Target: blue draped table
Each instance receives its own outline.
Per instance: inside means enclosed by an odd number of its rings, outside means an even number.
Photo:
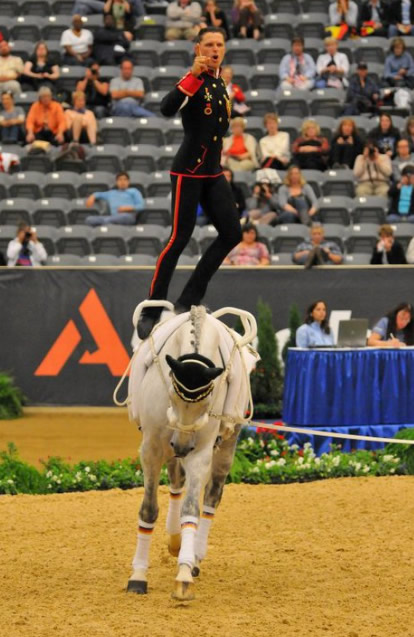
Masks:
[[[335,427],[349,426],[400,425],[414,423],[414,349],[358,349],[306,350],[291,348],[288,353],[285,375],[283,411],[283,421],[290,425]]]

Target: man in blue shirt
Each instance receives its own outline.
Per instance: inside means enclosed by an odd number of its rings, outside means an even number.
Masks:
[[[133,225],[136,223],[136,213],[144,209],[145,202],[140,192],[137,188],[130,188],[130,181],[128,173],[124,172],[120,172],[116,177],[116,188],[108,191],[92,193],[85,202],[86,207],[93,207],[96,201],[105,201],[110,211],[110,215],[92,215],[86,218],[86,223],[92,226],[97,226],[110,224]]]

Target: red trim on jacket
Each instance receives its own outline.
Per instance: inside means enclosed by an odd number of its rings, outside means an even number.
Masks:
[[[193,97],[194,95],[200,88],[205,81],[196,77],[189,71],[176,85],[179,90],[189,97]]]
[[[193,170],[189,169],[186,170],[192,174],[194,174],[203,164],[205,160],[206,155],[208,150],[207,147],[203,146],[201,147],[205,150],[203,150],[203,155],[202,153],[201,161],[197,163],[197,165]]]
[[[189,175],[187,174],[170,171],[170,175],[177,176],[177,177],[196,178],[214,178],[224,175],[223,171],[219,173],[217,173],[213,175],[198,175],[192,174]]]

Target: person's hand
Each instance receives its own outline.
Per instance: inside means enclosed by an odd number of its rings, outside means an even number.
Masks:
[[[285,81],[291,84],[295,83],[294,82],[294,79],[291,77],[287,77],[282,81]]]
[[[379,95],[378,93],[374,93],[372,96],[372,100],[375,101],[377,101],[379,99]]]
[[[385,248],[384,244],[382,240],[379,240],[376,245],[376,248],[377,252],[380,252],[384,250]]]
[[[123,34],[126,39],[130,42],[133,40],[133,34],[131,32],[125,31],[124,30]]]
[[[339,144],[344,144],[345,142],[345,141],[342,136],[340,137],[335,141]]]
[[[127,212],[131,212],[131,207],[129,206],[119,206],[118,208],[118,212],[120,213]]]
[[[26,136],[26,140],[28,143],[32,143],[35,139],[34,133],[32,132],[28,132]]]
[[[85,79],[89,80],[88,81],[93,79],[94,77],[93,73],[92,73],[91,69],[87,68],[85,72]]]
[[[399,348],[404,346],[406,345],[397,339],[398,338],[392,337],[394,338],[390,338],[387,342],[391,348]]]
[[[56,141],[60,144],[63,144],[64,142],[64,137],[63,133],[57,133],[55,137]]]
[[[24,229],[22,230],[20,230],[17,235],[17,238],[20,243],[23,244],[24,240],[25,240],[26,230]]]
[[[191,72],[193,76],[197,77],[208,70],[208,62],[209,58],[206,56],[196,56],[193,63],[191,70]]]
[[[85,206],[88,208],[92,207],[94,205],[95,201],[95,197],[92,193],[85,201]]]
[[[38,241],[37,232],[35,230],[31,230],[31,240],[35,243],[39,242]]]
[[[308,215],[311,217],[313,217],[317,212],[316,208],[312,207],[311,207],[308,212]]]

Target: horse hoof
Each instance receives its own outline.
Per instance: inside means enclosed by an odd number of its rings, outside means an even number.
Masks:
[[[175,585],[175,589],[172,594],[172,598],[179,601],[190,601],[195,598],[194,591],[194,585],[192,582],[188,582],[176,581]]]
[[[142,595],[147,594],[147,581],[137,580],[129,580],[128,583],[127,588],[127,592],[131,592]]]
[[[174,557],[178,557],[181,546],[181,534],[174,534],[169,536],[168,549],[169,553]]]

